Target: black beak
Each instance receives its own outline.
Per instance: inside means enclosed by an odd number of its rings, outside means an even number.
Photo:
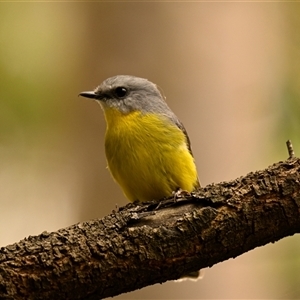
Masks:
[[[96,99],[97,97],[97,96],[94,91],[85,91],[87,92],[82,92],[78,95],[80,96],[92,99]]]

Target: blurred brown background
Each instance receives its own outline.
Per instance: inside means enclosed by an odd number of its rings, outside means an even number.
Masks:
[[[291,137],[298,157],[300,152],[299,134],[300,64],[300,3],[168,3],[158,2],[120,3],[67,2],[63,3],[1,3],[0,36],[1,107],[0,116],[0,246],[18,241],[26,236],[38,234],[45,230],[52,231],[82,221],[106,215],[117,205],[124,205],[126,200],[106,169],[103,141],[104,143],[105,122],[100,107],[94,102],[77,96],[79,92],[93,89],[108,77],[119,74],[129,74],[147,78],[160,86],[167,97],[167,102],[184,124],[191,138],[200,178],[203,185],[233,179],[287,158],[285,141]],[[218,264],[207,270],[203,279],[197,282],[169,283],[153,286],[117,297],[117,299],[260,298],[300,298],[300,273],[299,236],[294,236],[255,250],[235,259]]]

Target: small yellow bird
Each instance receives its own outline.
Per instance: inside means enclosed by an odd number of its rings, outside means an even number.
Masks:
[[[104,112],[107,125],[105,137],[105,149],[108,167],[114,179],[118,182],[127,198],[131,201],[141,201],[158,200],[171,195],[180,189],[190,192],[200,186],[194,159],[192,154],[189,137],[183,125],[167,105],[156,85],[146,79],[125,75],[120,75],[107,79],[93,91],[80,93],[81,96],[98,100]]]

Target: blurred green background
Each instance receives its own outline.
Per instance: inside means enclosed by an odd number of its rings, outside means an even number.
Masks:
[[[45,230],[52,231],[81,221],[104,216],[117,206],[126,205],[126,199],[107,171],[104,150],[105,122],[100,107],[94,102],[77,96],[79,92],[93,89],[105,79],[118,74],[129,74],[147,78],[160,86],[167,97],[167,102],[184,124],[190,136],[202,185],[229,180],[287,158],[286,139],[292,139],[296,153],[300,153],[299,133],[300,107],[300,3],[235,3],[229,2],[209,3],[143,2],[111,3],[107,2],[1,3],[0,36],[1,107],[0,115],[0,242],[2,246],[15,242],[29,235],[36,235]],[[117,299],[260,298],[300,299],[300,243],[298,235],[252,251],[235,259],[218,264],[207,270],[204,278],[197,282],[168,283],[153,286],[117,297]]]

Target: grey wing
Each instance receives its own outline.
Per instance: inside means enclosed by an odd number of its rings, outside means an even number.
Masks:
[[[176,120],[174,120],[179,129],[185,134],[186,138],[187,144],[189,151],[193,157],[194,158],[191,147],[191,143],[187,132],[183,124],[176,118]],[[199,178],[197,178],[197,184],[196,188],[202,187],[201,186],[201,184]]]

